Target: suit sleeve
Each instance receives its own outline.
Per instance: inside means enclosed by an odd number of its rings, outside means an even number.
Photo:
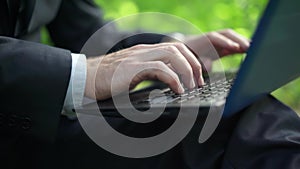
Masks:
[[[72,52],[76,52],[78,53],[84,44],[92,34],[100,28],[105,23],[102,19],[102,15],[101,11],[97,6],[92,0],[66,0],[61,2],[60,9],[59,7],[58,13],[55,18],[47,27],[53,42],[54,42],[55,46],[71,50]]]
[[[66,1],[62,1],[60,8],[56,17],[47,27],[55,46],[71,50],[73,52],[80,52],[82,47],[86,42],[99,28],[103,28],[100,35],[96,35],[98,40],[97,41],[97,49],[91,53],[96,53],[98,55],[106,54],[108,52],[112,52],[139,44],[144,43],[148,44],[159,43],[166,36],[157,34],[144,34],[142,30],[135,32],[123,32],[118,30],[115,25],[111,23],[105,26],[105,28],[102,27],[106,24],[103,19],[103,15],[101,9],[91,0],[68,0]],[[134,34],[136,36],[129,37]],[[84,53],[88,55],[89,57],[89,53]]]
[[[66,50],[51,47],[39,44],[0,36],[0,91],[1,95],[0,124],[0,134],[6,136],[4,139],[15,137],[31,137],[43,140],[52,140],[55,138],[55,134],[60,118],[61,113],[70,76],[72,62],[70,52]]]

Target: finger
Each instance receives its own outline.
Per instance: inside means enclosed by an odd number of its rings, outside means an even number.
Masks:
[[[235,54],[240,53],[244,53],[244,51],[234,51],[225,49],[221,49],[220,51],[219,49],[219,54],[223,56]]]
[[[165,53],[165,55],[162,60],[163,61],[166,63],[170,63],[175,70],[180,76],[185,86],[186,86],[190,89],[194,88],[196,85],[194,81],[194,70],[192,66],[184,55],[174,44],[169,44],[171,45],[164,46],[161,48]],[[194,57],[193,55],[190,57]],[[199,72],[199,70],[196,71]]]
[[[240,49],[240,45],[237,43],[228,38],[221,34],[217,32],[211,32],[207,34],[208,39],[210,40],[214,47],[215,46],[217,48],[230,50],[231,51],[239,51]]]
[[[242,52],[244,52],[249,48],[250,44],[249,45],[249,40],[232,30],[231,29],[228,29],[224,30],[218,31],[219,33],[233,41],[237,43],[241,46]]]
[[[204,85],[204,81],[202,75],[202,67],[200,63],[194,54],[182,43],[175,43],[176,46],[185,57],[191,66],[192,67],[195,78],[195,81],[198,86]]]
[[[146,62],[140,65],[143,70],[139,74],[140,78],[144,80],[159,80],[165,83],[176,93],[182,93],[185,91],[184,90],[180,82],[179,78],[176,73],[169,68],[166,64],[160,61],[152,61],[150,62]]]
[[[176,72],[176,71],[172,66],[171,64],[166,64],[172,71]]]
[[[175,69],[171,66],[173,65],[168,64],[167,65],[171,70],[175,72]],[[198,82],[197,83],[196,79],[199,78],[194,75],[194,83],[197,84]],[[201,77],[202,77],[202,76],[201,75]]]
[[[195,87],[193,71],[193,69],[190,64],[180,51],[177,48],[173,43],[166,43],[158,45],[143,46],[140,48],[138,56],[137,54],[134,59],[138,60],[142,62],[153,61],[161,61],[165,63],[166,64],[170,64],[174,68],[175,72],[179,74],[185,86],[191,89]],[[134,53],[136,53],[135,50]]]

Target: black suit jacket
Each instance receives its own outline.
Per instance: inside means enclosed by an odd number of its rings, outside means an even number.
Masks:
[[[32,152],[35,144],[26,144],[29,143],[52,143],[56,140],[57,130],[59,124],[61,112],[69,82],[71,67],[71,51],[79,51],[81,47],[91,34],[102,25],[101,14],[97,7],[92,1],[86,0],[79,1],[75,0],[69,0],[65,1],[57,0],[34,0],[18,1],[2,0],[0,8],[1,17],[0,24],[0,91],[1,97],[0,108],[0,154],[1,162],[12,162],[9,164],[13,169],[15,164],[23,160],[26,147],[30,147]],[[62,48],[56,48],[36,43],[34,43],[39,41],[40,31],[43,26],[46,26],[55,45]]]
[[[14,136],[20,135],[34,137],[41,139],[53,139],[54,134],[57,127],[69,80],[71,67],[71,55],[70,51],[78,52],[84,43],[103,23],[101,19],[101,13],[93,2],[88,0],[69,0],[65,1],[57,0],[5,0],[1,2],[0,10],[1,12],[0,29],[0,78],[1,108],[0,112],[1,122],[1,131]],[[43,26],[46,26],[56,47],[61,47],[56,48],[30,42],[29,41],[39,42],[40,36],[40,31]],[[5,137],[6,140],[11,137]]]
[[[0,123],[0,157],[1,161],[6,163],[11,161],[11,167],[14,168],[15,162],[19,162],[26,157],[36,157],[38,153],[34,151],[36,145],[41,145],[40,150],[54,143],[57,139],[57,131],[60,124],[61,116],[61,112],[70,76],[71,66],[71,52],[79,52],[86,40],[99,28],[104,24],[101,12],[95,3],[91,0],[4,0],[0,2],[0,92],[1,96]],[[40,41],[40,32],[42,27],[46,27],[56,48],[37,43]],[[108,41],[114,38],[120,38],[129,34],[118,32],[113,26],[106,31],[110,38],[101,45],[110,45]],[[119,49],[139,43],[138,38],[132,38],[114,46]],[[148,35],[146,43],[154,43],[159,42],[162,36],[151,35],[150,41]],[[98,51],[99,56],[105,51]],[[31,151],[31,155],[25,154]]]
[[[203,169],[220,168],[228,169],[237,168],[297,168],[300,164],[300,148],[299,119],[295,113],[271,97],[267,97],[254,104],[249,108],[242,111],[235,116],[222,120],[216,131],[210,139],[202,145],[197,142],[199,134],[205,120],[205,116],[199,116],[195,125],[186,138],[174,148],[163,154],[153,157],[142,159],[130,159],[117,156],[105,151],[92,142],[83,130],[77,120],[72,121],[60,115],[69,80],[71,65],[70,52],[78,52],[84,43],[94,31],[104,24],[101,18],[101,13],[95,4],[89,0],[23,0],[21,4],[17,5],[10,0],[3,0],[0,7],[0,92],[1,96],[0,123],[0,168],[64,168],[100,168],[111,169],[126,168],[161,169],[172,168]],[[168,127],[175,119],[161,119],[152,123],[152,127],[133,124],[121,118],[107,118],[108,122],[116,128],[131,135],[153,135]],[[161,36],[135,37],[124,41],[117,45],[116,49],[130,46],[139,43],[151,43],[160,42]],[[39,41],[39,31],[42,26],[46,26],[49,31],[55,46],[61,48],[55,48],[28,41]],[[114,38],[125,34],[117,33],[111,28],[109,32]],[[16,10],[19,14],[15,15]]]

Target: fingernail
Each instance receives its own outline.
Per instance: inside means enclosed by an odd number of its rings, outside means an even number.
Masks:
[[[250,48],[250,43],[247,43],[244,47],[245,52],[247,49],[248,51],[249,46]]]
[[[195,84],[194,79],[191,79],[190,82],[190,86],[191,90],[193,88],[195,88]]]
[[[199,85],[199,83],[196,79],[195,77],[194,80],[195,87],[198,87]]]
[[[180,85],[178,89],[178,92],[181,93],[179,94],[184,93],[184,88]]]
[[[232,46],[236,48],[237,49],[241,48],[240,47],[240,45],[236,43],[232,43]]]
[[[204,85],[204,80],[202,76],[199,78],[199,86],[202,85]]]

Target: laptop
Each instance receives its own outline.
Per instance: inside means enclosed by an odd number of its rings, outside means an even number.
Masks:
[[[213,75],[213,83],[210,76],[206,78],[206,84],[202,87],[186,92],[180,95],[174,93],[166,85],[153,85],[148,88],[132,92],[128,95],[118,95],[110,99],[93,103],[87,104],[80,108],[80,112],[93,115],[99,115],[99,109],[103,116],[123,117],[117,110],[129,110],[129,117],[133,107],[138,110],[145,111],[152,108],[154,115],[156,110],[164,109],[163,116],[170,117],[178,115],[174,112],[183,107],[188,108],[198,107],[200,113],[202,112],[207,113],[210,108],[222,108],[222,116],[232,116],[255,101],[296,78],[300,75],[300,46],[299,42],[300,38],[300,1],[296,0],[271,0],[267,6],[255,32],[249,49],[245,59],[241,65],[237,74],[227,73],[219,75]],[[122,101],[127,99],[131,102]],[[147,116],[152,113],[147,112]]]

